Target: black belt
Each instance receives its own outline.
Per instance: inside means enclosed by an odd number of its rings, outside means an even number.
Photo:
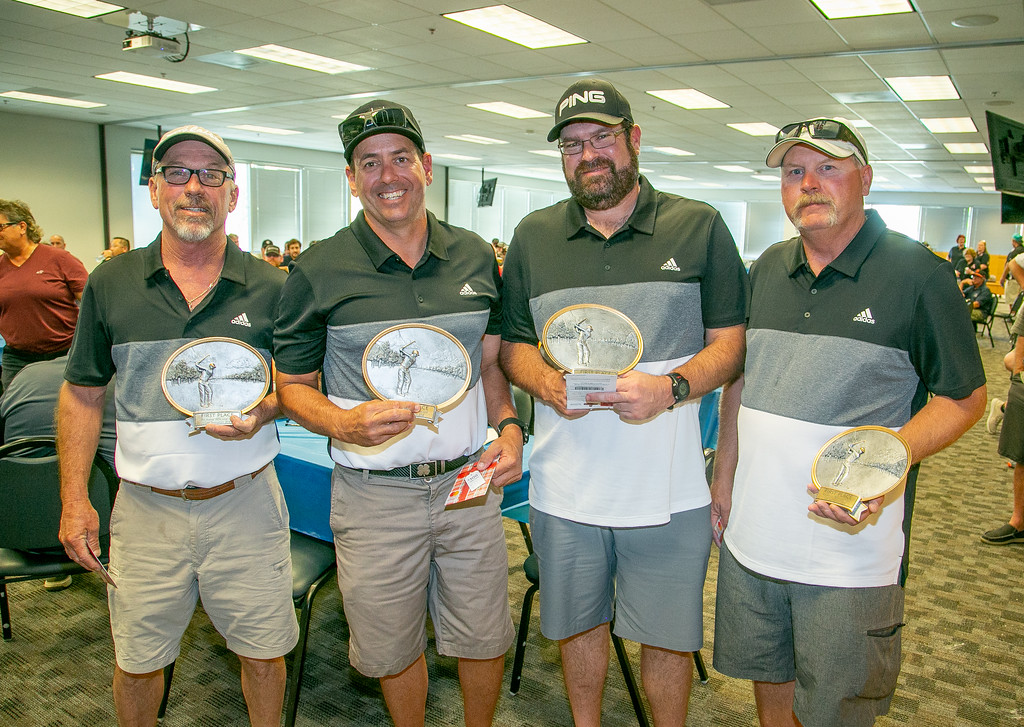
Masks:
[[[456,470],[471,460],[476,454],[466,455],[449,461],[432,461],[412,464],[387,470],[361,470],[373,476],[392,477],[399,477],[408,479],[425,478],[430,478]]]

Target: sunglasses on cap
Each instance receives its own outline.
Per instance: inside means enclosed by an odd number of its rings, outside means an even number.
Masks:
[[[866,163],[868,156],[866,150],[854,132],[845,124],[836,120],[823,118],[789,124],[780,129],[775,138],[776,144],[786,139],[797,139],[801,137],[802,133],[806,128],[808,136],[813,139],[833,141],[843,141],[852,144],[858,151]]]
[[[352,141],[367,130],[382,127],[397,127],[407,129],[419,135],[418,129],[402,108],[388,107],[375,110],[371,110],[345,120],[338,126],[343,146],[346,150]]]

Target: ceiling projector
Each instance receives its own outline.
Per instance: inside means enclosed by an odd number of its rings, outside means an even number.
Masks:
[[[154,33],[131,34],[122,41],[122,50],[146,52],[162,56],[177,55],[181,53],[181,45],[177,40]]]

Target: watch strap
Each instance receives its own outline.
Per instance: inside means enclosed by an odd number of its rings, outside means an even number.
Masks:
[[[508,417],[499,423],[495,429],[500,437],[506,426],[513,424],[517,425],[520,429],[522,434],[524,444],[528,442],[529,437],[525,423],[515,417]]]

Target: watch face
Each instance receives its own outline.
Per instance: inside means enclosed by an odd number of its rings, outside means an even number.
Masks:
[[[670,377],[672,381],[672,390],[676,403],[681,403],[688,397],[690,390],[689,384],[687,380],[679,374],[675,374]]]

